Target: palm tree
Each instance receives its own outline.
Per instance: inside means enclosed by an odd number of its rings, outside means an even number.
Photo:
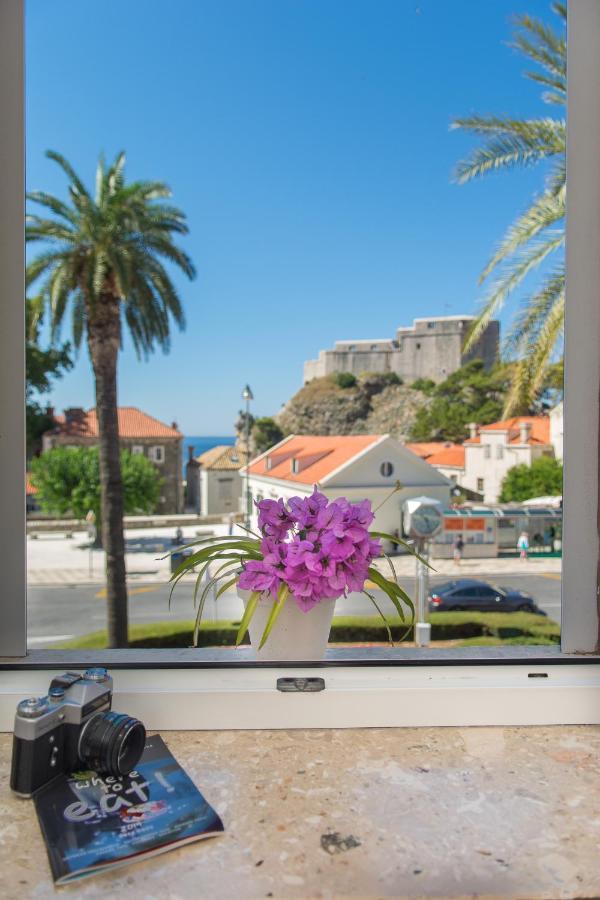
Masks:
[[[123,322],[128,328],[137,354],[146,358],[156,345],[168,351],[170,316],[181,329],[185,325],[180,299],[163,262],[175,264],[191,279],[196,275],[191,259],[173,242],[173,234],[186,234],[188,230],[183,212],[164,201],[172,195],[164,182],[125,182],[124,173],[125,156],[122,152],[108,168],[101,157],[97,167],[95,192],[92,196],[67,160],[56,152],[48,151],[47,156],[60,166],[69,180],[69,202],[64,202],[44,192],[28,193],[28,199],[45,208],[44,215],[27,215],[26,240],[42,242],[44,249],[27,267],[27,286],[40,281],[39,293],[48,310],[52,336],[54,340],[69,310],[74,344],[78,349],[85,335],[95,378],[96,408],[98,421],[101,492],[101,535],[106,554],[108,641],[110,647],[128,646],[127,601],[123,527],[123,493],[120,467],[117,404],[117,361],[122,342]]]
[[[564,226],[566,195],[566,123],[564,117],[547,117],[523,120],[506,117],[476,116],[456,120],[452,125],[484,137],[485,141],[457,166],[456,177],[461,184],[498,170],[529,166],[548,161],[545,188],[507,230],[498,248],[483,270],[479,283],[496,274],[466,341],[466,349],[472,346],[495,314],[526,276],[551,257],[555,259],[554,265],[546,269],[536,289],[527,299],[515,317],[506,342],[506,350],[517,362],[506,403],[505,414],[530,406],[543,386],[548,368],[561,344],[565,295]],[[516,19],[517,30],[512,45],[539,67],[535,70],[527,72],[525,76],[544,86],[543,100],[549,104],[564,105],[566,101],[566,42],[564,34],[567,13],[565,3],[552,3],[552,10],[560,17],[563,27],[560,34],[539,20],[524,14]]]

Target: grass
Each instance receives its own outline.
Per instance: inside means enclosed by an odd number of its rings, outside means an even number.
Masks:
[[[433,641],[457,641],[459,646],[490,646],[506,644],[558,644],[561,630],[556,622],[546,617],[525,612],[496,613],[442,612],[430,614]],[[192,645],[193,620],[167,621],[129,626],[130,646],[136,648],[175,648],[188,647]],[[387,643],[387,635],[381,619],[374,617],[334,617],[329,643]],[[234,644],[239,622],[220,621],[203,624],[200,633],[200,647],[229,646]],[[106,647],[106,631],[97,631],[55,646],[68,649],[101,649]],[[394,641],[398,640],[406,629],[398,618],[390,619]],[[409,632],[403,639],[411,640],[413,635]]]

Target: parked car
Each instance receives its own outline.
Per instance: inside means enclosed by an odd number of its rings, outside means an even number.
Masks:
[[[436,611],[478,611],[487,612],[492,611],[503,612],[524,611],[545,614],[538,607],[533,597],[521,591],[506,587],[501,587],[484,582],[471,579],[461,579],[448,582],[431,588],[429,598],[429,611]]]

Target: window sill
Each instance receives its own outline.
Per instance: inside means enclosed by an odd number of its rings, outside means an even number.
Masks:
[[[252,661],[249,649],[102,651],[35,651],[22,660],[1,660],[3,672],[0,688],[0,730],[11,730],[17,702],[25,696],[45,694],[51,672],[103,663],[112,670],[115,682],[114,707],[136,716],[152,729],[252,729],[502,725],[600,724],[600,657],[566,655],[547,647],[487,648],[455,650],[417,650],[393,651],[381,648],[329,650],[325,661],[306,663],[273,663]],[[317,693],[284,693],[276,689],[278,676],[322,676],[326,689]]]

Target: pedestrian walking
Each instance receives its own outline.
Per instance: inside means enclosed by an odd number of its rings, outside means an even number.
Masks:
[[[517,543],[517,548],[520,553],[520,560],[526,560],[527,558],[529,547],[529,537],[527,531],[522,531],[519,536]]]
[[[453,543],[453,555],[455,565],[460,565],[461,560],[464,547],[464,542],[462,537],[463,536],[459,534],[455,539]]]

